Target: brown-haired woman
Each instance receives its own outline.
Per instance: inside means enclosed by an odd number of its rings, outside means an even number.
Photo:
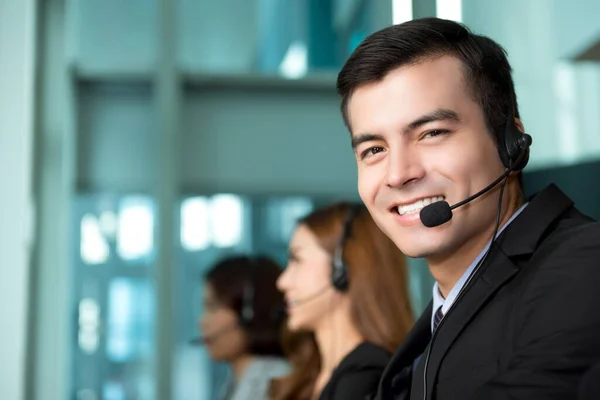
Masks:
[[[219,400],[257,400],[266,399],[270,380],[286,374],[290,371],[289,365],[283,357],[280,335],[284,324],[281,311],[284,307],[283,295],[276,289],[276,282],[282,271],[281,267],[268,257],[258,257],[232,256],[217,263],[205,276],[204,305],[204,315],[199,323],[203,335],[202,340],[213,360],[228,363],[231,367],[232,375],[221,392]]]
[[[277,282],[278,288],[284,292],[288,311],[288,327],[291,331],[307,333],[289,337],[289,356],[293,369],[290,375],[272,382],[270,394],[272,400],[298,400],[325,399],[362,400],[376,392],[379,379],[393,352],[401,343],[413,324],[413,317],[408,293],[405,257],[389,239],[381,232],[364,206],[341,203],[314,212],[301,220],[292,237],[288,266]]]

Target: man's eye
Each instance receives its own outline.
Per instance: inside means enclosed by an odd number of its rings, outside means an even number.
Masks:
[[[448,134],[450,132],[447,130],[433,130],[428,132],[423,135],[423,138],[430,138]]]
[[[383,147],[372,147],[365,150],[361,153],[361,159],[372,156],[380,152],[384,151]]]

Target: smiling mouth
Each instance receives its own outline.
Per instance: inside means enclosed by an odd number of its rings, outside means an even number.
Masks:
[[[445,196],[435,196],[431,197],[418,200],[410,204],[401,205],[393,208],[392,211],[395,212],[401,216],[405,215],[409,215],[419,213],[424,207],[433,203],[445,200]]]

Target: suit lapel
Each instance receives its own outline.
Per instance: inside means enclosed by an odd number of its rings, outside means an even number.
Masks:
[[[549,226],[565,212],[573,206],[573,202],[559,189],[555,185],[551,185],[530,200],[530,204],[511,224],[493,244],[485,262],[473,278],[469,288],[455,302],[447,314],[434,339],[427,369],[427,387],[428,399],[432,395],[434,385],[442,360],[458,336],[482,307],[505,283],[517,273],[519,269],[510,258],[517,255],[532,254],[538,246]],[[412,387],[417,392],[421,392],[421,399],[423,384]],[[423,365],[423,359],[419,366]]]
[[[461,299],[457,299],[444,318],[445,320],[436,335],[431,352],[427,369],[427,386],[428,398],[431,396],[441,362],[454,341],[486,302],[508,280],[518,272],[518,268],[514,265],[498,247],[494,245],[488,257],[489,265],[487,261],[473,278],[472,284],[464,293]]]

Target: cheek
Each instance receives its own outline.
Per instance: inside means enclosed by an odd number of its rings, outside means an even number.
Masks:
[[[230,361],[234,360],[245,352],[245,339],[243,331],[237,329],[226,333],[214,340],[209,344],[207,349],[214,360],[221,361]]]
[[[334,306],[333,299],[333,288],[318,297],[297,306],[292,310],[288,318],[288,328],[293,331],[302,330],[314,331],[332,310]]]
[[[359,195],[364,203],[368,206],[372,205],[374,203],[382,177],[381,169],[376,166],[366,166],[360,167],[359,165],[358,172],[358,189]]]
[[[448,147],[444,146],[427,151],[427,155],[423,158],[427,164],[426,167],[429,172],[437,173],[453,183],[456,187],[457,191],[456,195],[461,196],[473,194],[485,186],[502,173],[501,165],[495,148],[482,151],[485,146],[480,143],[460,143],[457,141]]]

